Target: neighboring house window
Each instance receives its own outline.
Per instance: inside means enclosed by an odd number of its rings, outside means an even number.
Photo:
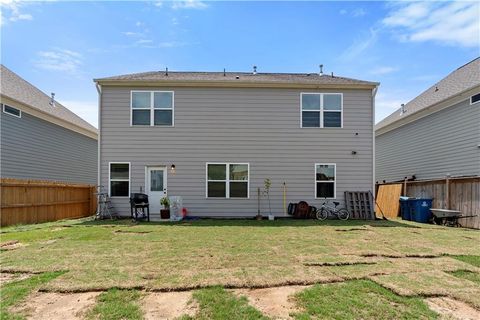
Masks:
[[[138,125],[163,126],[173,126],[174,120],[173,112],[174,106],[174,95],[173,91],[131,91],[131,125]]]
[[[21,110],[18,109],[7,105],[3,104],[3,112],[10,115],[20,118],[21,118]]]
[[[109,163],[109,191],[111,197],[128,197],[130,192],[130,163]]]
[[[341,93],[301,93],[301,127],[311,127],[328,128],[332,127],[337,128],[342,128],[343,97]]]
[[[249,198],[249,163],[207,163],[207,198]]]
[[[480,93],[472,96],[471,97],[470,104],[474,104],[478,102],[480,102]]]
[[[336,164],[315,164],[315,198],[336,198]]]

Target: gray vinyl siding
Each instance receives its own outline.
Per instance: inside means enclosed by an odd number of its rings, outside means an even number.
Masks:
[[[371,90],[316,90],[233,88],[128,88],[103,86],[101,99],[101,179],[103,185],[108,186],[108,162],[131,162],[131,192],[145,191],[145,167],[151,165],[176,165],[176,175],[168,173],[167,186],[169,195],[183,196],[183,204],[192,216],[253,216],[257,214],[257,187],[263,188],[264,178],[270,178],[272,182],[271,197],[272,213],[283,217],[282,186],[286,181],[287,191],[287,203],[303,200],[317,205],[322,201],[314,198],[314,163],[337,163],[337,199],[343,201],[345,190],[369,191],[373,188],[373,131]],[[175,127],[149,127],[130,126],[130,90],[173,90],[175,94]],[[206,162],[250,163],[250,199],[220,199],[206,198]],[[300,92],[344,92],[343,128],[300,128]],[[129,214],[128,198],[113,198],[113,203],[117,212],[123,215]],[[262,198],[262,213],[267,214],[268,203]],[[357,155],[352,155],[352,151],[357,151]]]
[[[416,175],[417,179],[425,179],[444,178],[448,173],[452,176],[480,175],[480,102],[471,106],[467,100],[457,104],[376,137],[376,180],[380,181],[384,180],[391,181],[400,180],[407,176]]]
[[[97,176],[97,156],[98,152],[96,140],[33,116],[23,112],[20,119],[1,112],[1,140],[1,177],[24,179],[50,180],[79,183],[96,184]]]

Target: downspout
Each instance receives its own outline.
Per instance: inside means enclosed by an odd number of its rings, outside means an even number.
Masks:
[[[101,184],[101,146],[101,98],[102,90],[101,86],[98,82],[94,82],[98,93],[98,127],[97,158],[97,185],[100,186]]]
[[[373,143],[372,148],[372,180],[373,184],[372,188],[372,192],[375,198],[376,198],[375,189],[376,191],[375,184],[376,186],[375,179],[375,173],[376,175],[375,168],[375,118],[375,99],[378,89],[378,85],[373,89],[372,90],[372,140]]]

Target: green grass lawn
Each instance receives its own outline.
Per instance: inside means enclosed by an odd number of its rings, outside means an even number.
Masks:
[[[329,318],[342,320],[351,319],[431,319],[436,317],[435,313],[429,309],[423,301],[417,297],[403,297],[399,296],[371,281],[367,280],[354,280],[340,283],[316,285],[309,289],[305,290],[297,295],[296,299],[304,311],[297,314],[296,319],[309,319],[312,317],[323,319]]]
[[[392,313],[381,311],[385,317],[408,318],[409,312],[415,312],[430,317],[424,306],[399,295],[414,297],[448,293],[476,307],[480,307],[480,289],[478,285],[480,248],[480,231],[450,228],[399,221],[316,221],[282,220],[270,221],[238,220],[205,220],[174,223],[149,223],[133,224],[128,221],[94,221],[84,219],[34,225],[3,228],[0,234],[2,244],[13,240],[20,241],[16,249],[0,251],[0,267],[3,272],[43,272],[56,275],[29,288],[63,292],[103,290],[107,293],[99,296],[96,307],[88,315],[93,318],[110,319],[102,316],[119,301],[128,317],[134,319],[141,317],[136,306],[135,290],[178,290],[207,288],[193,294],[200,306],[198,317],[203,319],[227,316],[235,320],[265,317],[243,300],[220,288],[265,287],[293,284],[326,284],[308,290],[297,297],[297,302],[303,311],[296,314],[299,319],[307,318],[320,309],[325,309],[323,304],[340,305],[334,299],[310,303],[314,296],[344,288],[331,282],[345,282],[346,290],[357,290],[361,296],[373,296],[371,300],[358,298],[359,310],[369,303],[387,303],[400,309]],[[374,318],[379,314],[361,313],[364,319]],[[436,282],[430,283],[430,271],[435,271]],[[126,295],[130,301],[131,306],[121,302]],[[348,304],[353,302],[347,294],[343,303]],[[345,311],[345,317],[358,311]],[[412,282],[407,286],[402,283],[407,280]],[[14,304],[9,302],[5,308]]]
[[[114,288],[101,294],[97,299],[97,303],[87,314],[87,319],[101,319],[108,320],[125,319],[138,320],[142,319],[142,313],[140,308],[138,305],[138,301],[142,295],[136,290],[121,290]]]

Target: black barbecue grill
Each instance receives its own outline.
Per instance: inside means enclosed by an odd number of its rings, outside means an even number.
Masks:
[[[130,196],[131,215],[132,219],[136,221],[145,219],[150,222],[149,206],[148,195],[141,193],[131,193]]]

